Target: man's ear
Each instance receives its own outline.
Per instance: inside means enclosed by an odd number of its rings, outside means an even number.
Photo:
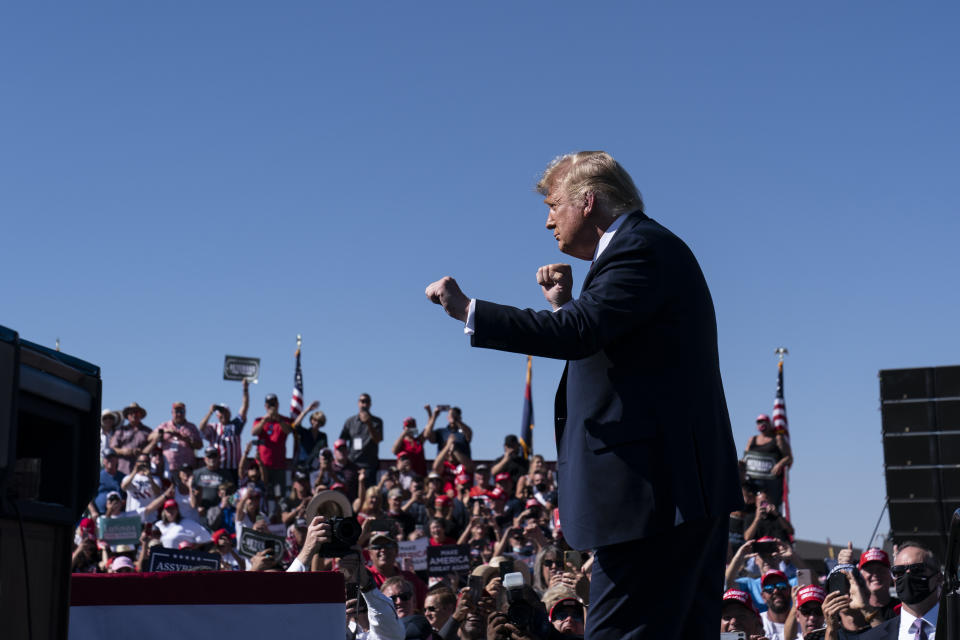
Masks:
[[[583,217],[588,217],[594,212],[595,198],[595,194],[591,191],[587,191],[583,196],[582,209],[583,213]]]

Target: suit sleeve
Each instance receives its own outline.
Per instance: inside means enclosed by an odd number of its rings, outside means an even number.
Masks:
[[[476,303],[476,331],[470,343],[474,346],[567,360],[576,360],[588,357],[653,319],[662,305],[663,292],[656,259],[652,250],[641,242],[596,265],[597,270],[587,287],[569,308],[557,312],[524,310],[480,300]]]

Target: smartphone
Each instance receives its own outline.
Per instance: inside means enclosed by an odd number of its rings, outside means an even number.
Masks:
[[[468,584],[471,602],[477,604],[484,592],[485,588],[484,577],[480,576],[470,575]]]
[[[498,567],[501,580],[508,574],[514,572],[514,562],[511,558],[511,560],[504,560],[499,563]]]
[[[720,640],[747,640],[746,633],[742,631],[735,631],[731,632],[720,632]]]
[[[833,592],[838,591],[843,595],[848,595],[850,587],[846,572],[842,571],[835,571],[828,577],[826,590],[828,594]]]
[[[570,566],[576,570],[580,570],[583,562],[581,552],[574,550],[564,551],[564,563],[565,567]]]
[[[804,586],[813,584],[812,579],[812,571],[809,569],[797,569],[797,586]]]
[[[445,404],[440,404],[436,406],[437,410],[442,411],[449,411],[451,407],[451,405]]]

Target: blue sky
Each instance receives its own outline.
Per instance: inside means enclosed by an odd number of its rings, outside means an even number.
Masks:
[[[470,348],[459,327],[424,299],[423,287],[443,275],[454,275],[469,295],[525,307],[545,306],[533,276],[538,266],[560,260],[533,183],[554,155],[580,149],[607,149],[633,174],[652,216],[686,239],[701,262],[716,301],[724,382],[738,444],[752,435],[755,414],[770,411],[775,388],[775,346],[788,346],[787,401],[795,451],[793,511],[799,537],[867,542],[884,500],[877,370],[958,363],[955,244],[960,232],[954,206],[958,149],[957,7],[892,3],[815,3],[799,7],[757,2],[654,5],[650,3],[290,3],[213,2],[184,4],[101,2],[62,4],[40,3],[0,7],[0,264],[6,277],[0,322],[45,345],[60,337],[64,350],[103,367],[104,407],[118,408],[135,399],[149,410],[148,425],[167,418],[171,401],[183,400],[195,421],[212,402],[239,403],[239,385],[220,379],[224,353],[261,357],[262,381],[252,389],[255,415],[265,393],[290,394],[296,333],[304,334],[305,396],[320,400],[333,432],[356,408],[357,394],[368,391],[392,441],[407,414],[423,420],[423,403],[458,403],[476,434],[475,455],[497,456],[504,436],[520,427],[524,357]],[[553,459],[552,397],[563,363],[534,359],[535,449]],[[573,266],[579,284],[587,265]]]

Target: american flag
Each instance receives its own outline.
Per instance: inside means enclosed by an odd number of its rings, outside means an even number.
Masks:
[[[774,432],[788,435],[786,408],[784,396],[783,371],[783,360],[778,361],[778,379],[777,388],[772,417]]]
[[[303,383],[299,345],[296,352],[296,366],[290,408],[291,414],[291,418],[295,420],[303,410]]]

